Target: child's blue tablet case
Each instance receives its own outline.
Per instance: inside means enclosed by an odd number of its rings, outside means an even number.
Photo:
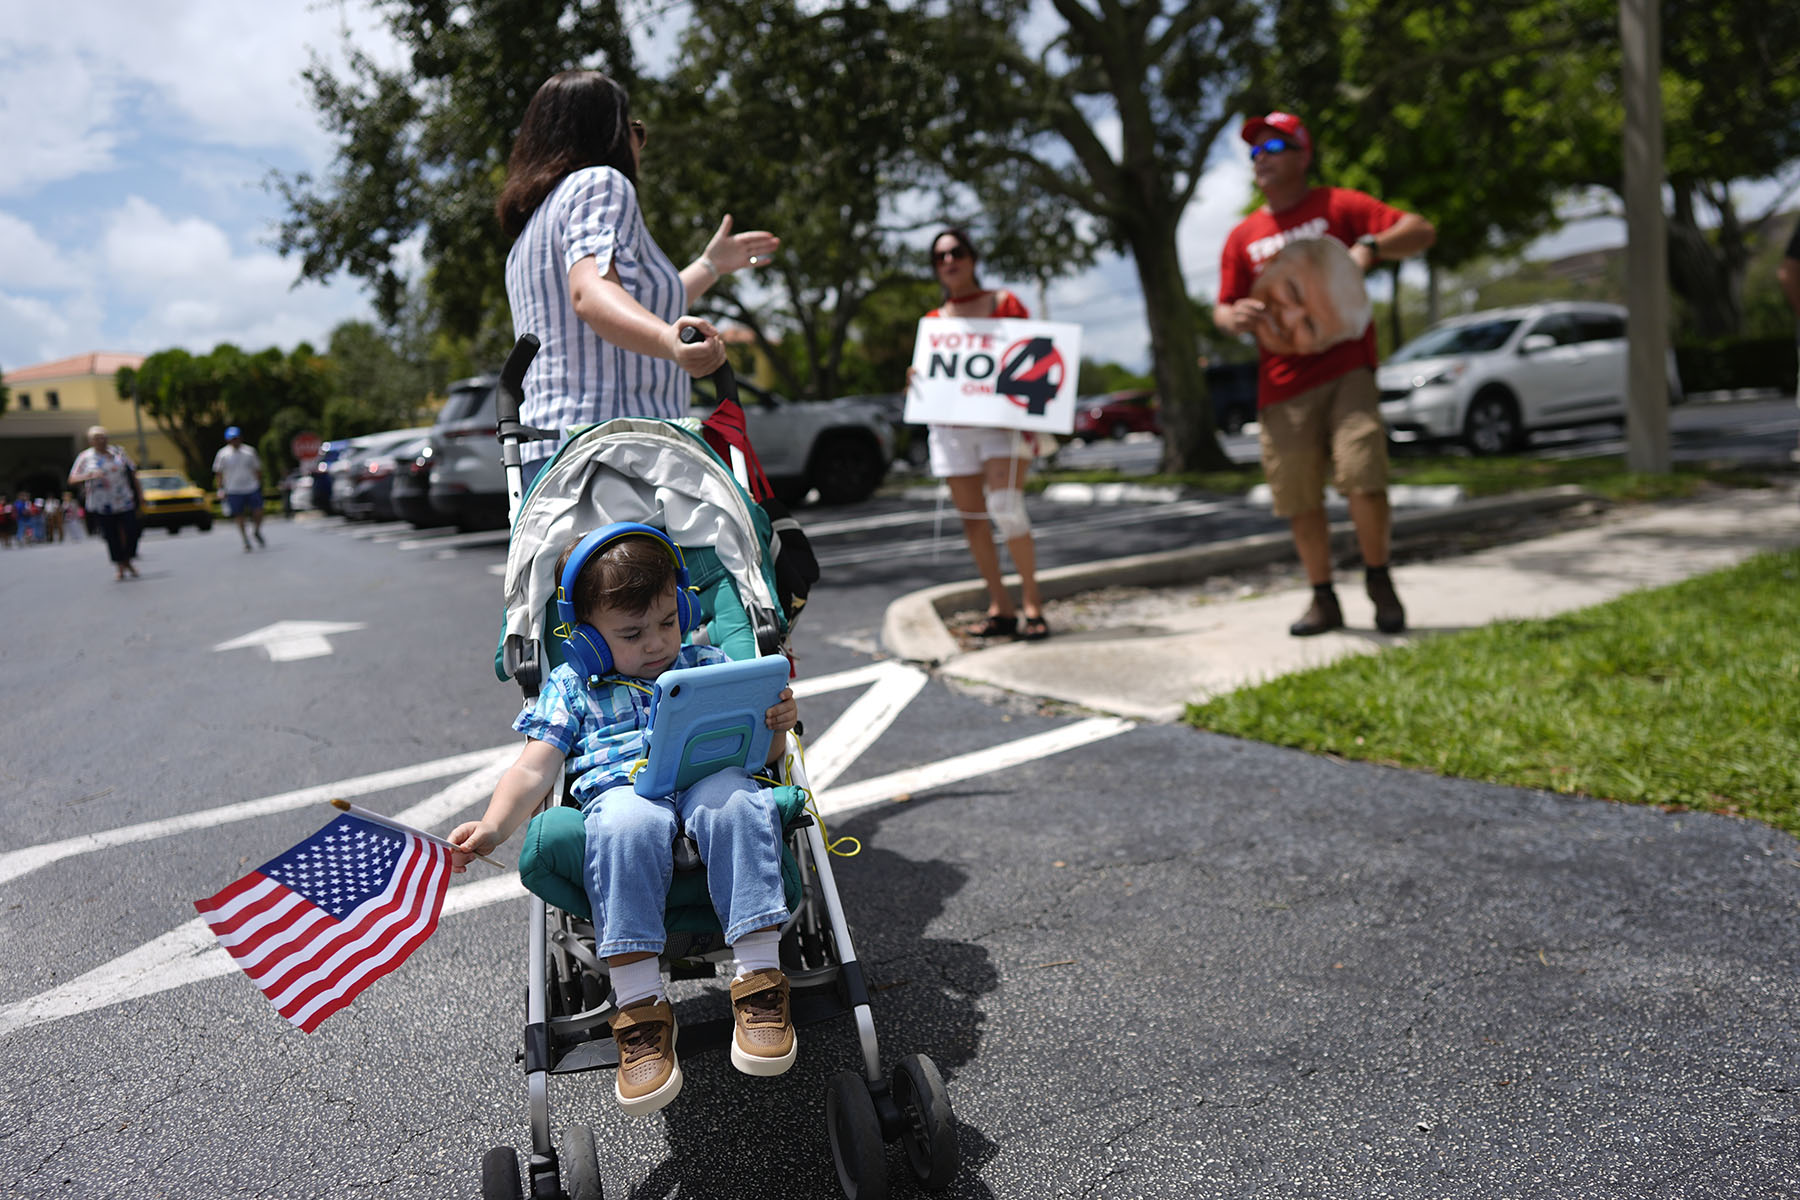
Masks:
[[[646,765],[637,772],[632,786],[641,797],[662,798],[683,791],[706,776],[726,768],[741,767],[753,772],[764,767],[773,733],[765,724],[766,710],[775,704],[789,677],[789,662],[785,655],[777,655],[671,670],[656,678],[651,710]]]

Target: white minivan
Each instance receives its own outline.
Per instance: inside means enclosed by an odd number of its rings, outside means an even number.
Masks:
[[[1521,307],[1489,310],[1443,321],[1396,351],[1377,371],[1382,413],[1393,441],[1462,440],[1474,454],[1491,455],[1522,449],[1533,431],[1626,419],[1626,311],[1622,306],[1590,302],[1551,302]],[[1667,369],[1670,403],[1678,402],[1682,393],[1671,352]]]

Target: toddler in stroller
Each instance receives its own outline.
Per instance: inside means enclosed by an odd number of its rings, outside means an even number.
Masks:
[[[453,831],[455,870],[505,841],[557,786],[569,761],[573,796],[581,806],[586,834],[583,880],[597,932],[596,951],[607,963],[618,1006],[611,1023],[620,1058],[614,1090],[619,1105],[634,1116],[654,1112],[675,1098],[683,1083],[675,1052],[676,1024],[657,962],[665,942],[664,909],[673,874],[673,843],[684,828],[708,867],[708,890],[737,967],[730,986],[734,1019],[731,1062],[748,1075],[779,1075],[797,1056],[786,977],[779,967],[780,929],[788,914],[781,873],[782,819],[771,790],[738,769],[721,770],[670,797],[649,800],[632,787],[632,769],[643,759],[652,681],[665,671],[728,661],[722,650],[681,642],[699,621],[681,551],[665,534],[646,524],[623,522],[587,534],[566,546],[556,566],[565,658],[513,725],[529,738],[516,761],[500,779],[484,816]],[[798,715],[791,688],[764,715],[772,736],[767,764],[779,764]]]
[[[590,863],[587,810],[620,778],[602,746],[578,737],[584,705],[596,708],[595,725],[628,718],[640,736],[643,680],[668,670],[660,661],[708,662],[716,649],[734,661],[782,656],[817,569],[796,524],[779,505],[753,497],[748,481],[757,474],[728,366],[715,375],[721,407],[706,423],[623,418],[572,431],[526,490],[519,465],[518,441],[548,435],[518,423],[519,387],[536,342],[526,334],[500,374],[498,424],[512,515],[496,676],[517,681],[526,698],[527,732],[550,748],[528,752],[542,760],[504,811],[489,811],[485,836],[453,831],[467,849],[504,840],[523,820],[534,796],[545,800],[520,837],[518,876],[527,889],[528,970],[521,1052],[531,1140],[522,1164],[512,1145],[495,1145],[482,1158],[483,1200],[518,1200],[522,1196],[599,1200],[603,1135],[586,1122],[569,1123],[558,1140],[551,1114],[551,1081],[622,1066],[638,1043],[638,1025],[617,1020],[633,995],[665,995],[656,976],[683,981],[681,1044],[689,1055],[730,1046],[739,1069],[773,1074],[792,1061],[790,1026],[808,1026],[809,1047],[829,1050],[810,1030],[845,1017],[853,1023],[861,1068],[826,1075],[824,1113],[833,1164],[845,1195],[874,1200],[886,1195],[885,1143],[899,1142],[913,1177],[929,1191],[947,1188],[960,1162],[956,1128],[944,1083],[928,1056],[910,1053],[885,1071],[871,1001],[830,863],[840,844],[827,839],[806,774],[791,695],[784,695],[750,738],[787,746],[768,792],[738,774],[719,784],[729,827],[714,825],[713,846],[741,846],[758,873],[766,868],[765,818],[779,839],[780,892],[738,901],[733,852],[699,848],[695,798],[682,797],[691,826],[675,844],[662,921],[609,942],[615,902],[591,885],[614,868]],[[676,587],[657,582],[654,607],[642,599],[599,605],[575,594],[588,559],[643,552],[654,570],[674,569]],[[608,627],[612,610],[656,609],[666,623],[671,604],[681,649],[634,649],[633,629]],[[732,969],[741,976],[729,1013],[717,1020],[705,981]],[[668,871],[670,817],[658,816],[661,828],[643,862]],[[739,1048],[738,999],[748,996],[751,1033]],[[748,730],[767,701],[759,698],[731,718]],[[651,982],[632,982],[633,963],[612,964],[637,952]],[[650,527],[609,547],[621,521]],[[658,1091],[627,1081],[616,1094],[629,1099]],[[586,685],[607,675],[624,687]],[[616,717],[596,711],[603,695]]]

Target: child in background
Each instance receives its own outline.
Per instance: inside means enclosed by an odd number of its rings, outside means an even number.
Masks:
[[[577,775],[570,792],[582,806],[586,829],[585,883],[596,931],[596,952],[607,960],[618,1009],[611,1022],[620,1060],[615,1087],[617,1101],[629,1114],[649,1114],[673,1100],[683,1081],[675,1055],[676,1019],[664,992],[658,959],[665,942],[664,913],[673,871],[673,842],[679,827],[691,834],[708,869],[709,893],[738,965],[730,990],[735,1024],[732,1064],[747,1074],[776,1075],[786,1072],[797,1056],[786,975],[779,968],[779,931],[788,914],[781,876],[782,822],[772,794],[740,769],[714,773],[678,795],[651,801],[633,791],[630,771],[646,755],[651,681],[667,670],[727,661],[716,648],[682,644],[692,597],[678,594],[679,549],[648,526],[627,526],[571,542],[557,562],[558,589],[586,628],[558,631],[603,642],[599,675],[589,676],[566,661],[552,671],[542,691],[513,724],[530,739],[502,777],[482,818],[452,830],[454,870],[504,842],[557,786],[565,771]],[[773,736],[767,762],[779,763],[798,712],[790,688],[764,716]]]

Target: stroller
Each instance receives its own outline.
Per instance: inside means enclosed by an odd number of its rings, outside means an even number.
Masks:
[[[748,481],[760,472],[743,430],[730,366],[713,375],[721,407],[707,422],[615,419],[575,432],[522,495],[519,443],[556,434],[523,427],[518,417],[524,375],[538,342],[527,334],[510,354],[499,381],[498,430],[508,486],[512,530],[505,572],[505,620],[494,667],[500,679],[514,678],[531,698],[562,653],[553,628],[556,553],[574,534],[616,521],[646,522],[665,531],[682,549],[711,643],[734,658],[780,653],[817,566],[796,572],[792,558],[811,564],[802,536],[778,504],[753,501]],[[791,915],[781,930],[781,965],[789,980],[795,1027],[853,1015],[862,1055],[862,1071],[838,1071],[826,1082],[826,1130],[840,1185],[851,1199],[887,1196],[884,1142],[898,1140],[917,1183],[930,1192],[948,1187],[960,1163],[954,1119],[942,1079],[929,1057],[911,1054],[884,1075],[865,982],[840,902],[821,825],[806,811],[810,795],[799,754],[789,753],[775,792],[786,830],[782,872]],[[529,896],[529,977],[523,1052],[531,1139],[521,1191],[519,1157],[511,1145],[491,1148],[482,1162],[483,1200],[529,1197],[597,1200],[602,1194],[598,1147],[591,1127],[571,1123],[556,1147],[549,1107],[549,1078],[619,1065],[609,1021],[615,1010],[606,964],[594,952],[594,930],[581,875],[584,826],[579,809],[568,804],[566,777],[560,802],[553,796],[526,827],[519,868]],[[730,960],[691,838],[677,839],[661,969],[671,979],[701,979]],[[728,1012],[719,1020],[681,1023],[684,1053],[728,1044],[733,1024]],[[779,529],[790,530],[785,556]],[[732,460],[729,469],[709,439]]]

